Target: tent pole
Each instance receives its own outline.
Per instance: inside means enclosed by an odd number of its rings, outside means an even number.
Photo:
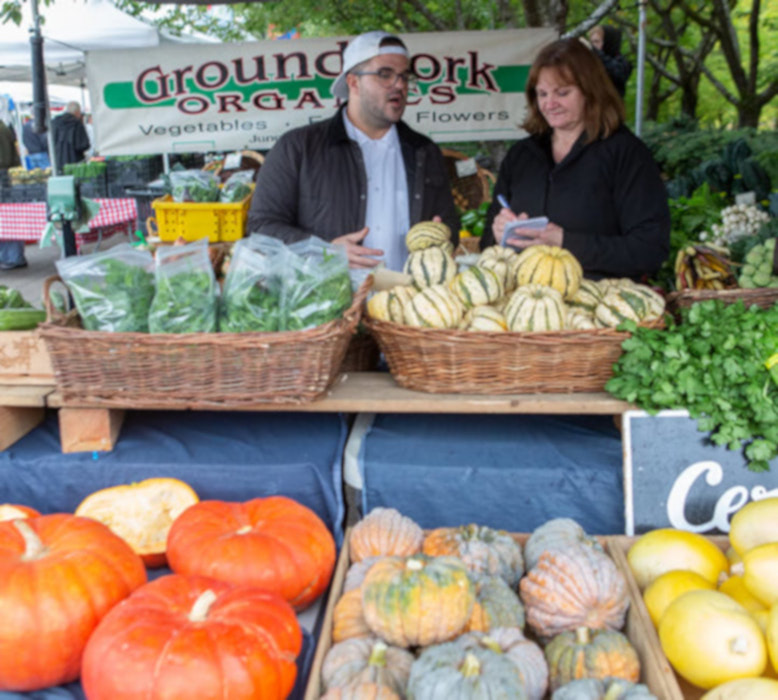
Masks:
[[[646,39],[645,35],[646,27],[646,0],[639,0],[638,4],[639,12],[639,19],[638,23],[639,31],[638,39],[637,74],[637,88],[635,110],[635,134],[641,137],[643,116],[644,81],[645,63],[645,49]]]

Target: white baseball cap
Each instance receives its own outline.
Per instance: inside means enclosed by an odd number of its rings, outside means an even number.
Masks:
[[[398,54],[410,57],[405,46],[392,45],[380,46],[385,39],[394,39],[401,41],[398,36],[382,31],[371,31],[357,36],[349,43],[343,54],[343,68],[341,73],[331,86],[331,91],[334,96],[343,99],[348,99],[348,88],[346,78],[347,73],[359,64],[382,54]]]

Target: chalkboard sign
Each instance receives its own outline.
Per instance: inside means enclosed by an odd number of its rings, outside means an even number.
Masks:
[[[732,515],[749,501],[778,496],[778,458],[770,462],[770,471],[757,473],[749,470],[741,452],[728,450],[711,442],[708,433],[698,431],[696,420],[689,417],[687,411],[663,411],[653,417],[643,411],[627,411],[623,417],[625,522],[627,535],[640,534],[655,528],[669,527],[707,534],[725,534],[729,532],[729,521]]]

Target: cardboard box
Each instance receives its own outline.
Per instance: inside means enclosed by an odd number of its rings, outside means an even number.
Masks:
[[[630,543],[621,541],[631,539],[625,537],[599,538],[606,552],[610,554],[627,580],[630,606],[623,632],[627,635],[640,656],[641,666],[641,681],[661,700],[684,700],[675,675],[661,650],[655,631],[651,639],[652,626],[635,581],[628,568],[624,570],[626,560],[624,554]],[[320,635],[305,693],[304,700],[318,700],[322,694],[321,671],[324,657],[332,645],[332,627],[334,608],[341,595],[345,578],[349,565],[348,544],[350,529],[346,529],[343,546],[334,572]],[[523,547],[529,536],[526,532],[513,535]],[[701,696],[687,696],[695,699]]]
[[[0,384],[51,384],[55,383],[53,368],[44,342],[35,330],[28,331],[0,331]]]

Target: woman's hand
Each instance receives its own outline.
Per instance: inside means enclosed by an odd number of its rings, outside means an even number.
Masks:
[[[533,245],[543,244],[544,245],[562,247],[564,236],[564,232],[562,228],[550,221],[543,229],[519,228],[512,229],[510,236],[506,243],[514,248],[523,249]],[[514,214],[514,219],[524,219],[528,218],[525,212],[516,217]],[[503,223],[501,232],[500,241],[501,241],[505,224]],[[495,225],[497,222],[499,216],[495,218]],[[497,233],[495,229],[495,237],[497,240]]]
[[[497,244],[501,244],[504,234],[505,226],[510,222],[522,218],[526,219],[527,217],[526,212],[518,216],[508,208],[503,207],[495,217],[492,223],[492,229],[495,240]]]

